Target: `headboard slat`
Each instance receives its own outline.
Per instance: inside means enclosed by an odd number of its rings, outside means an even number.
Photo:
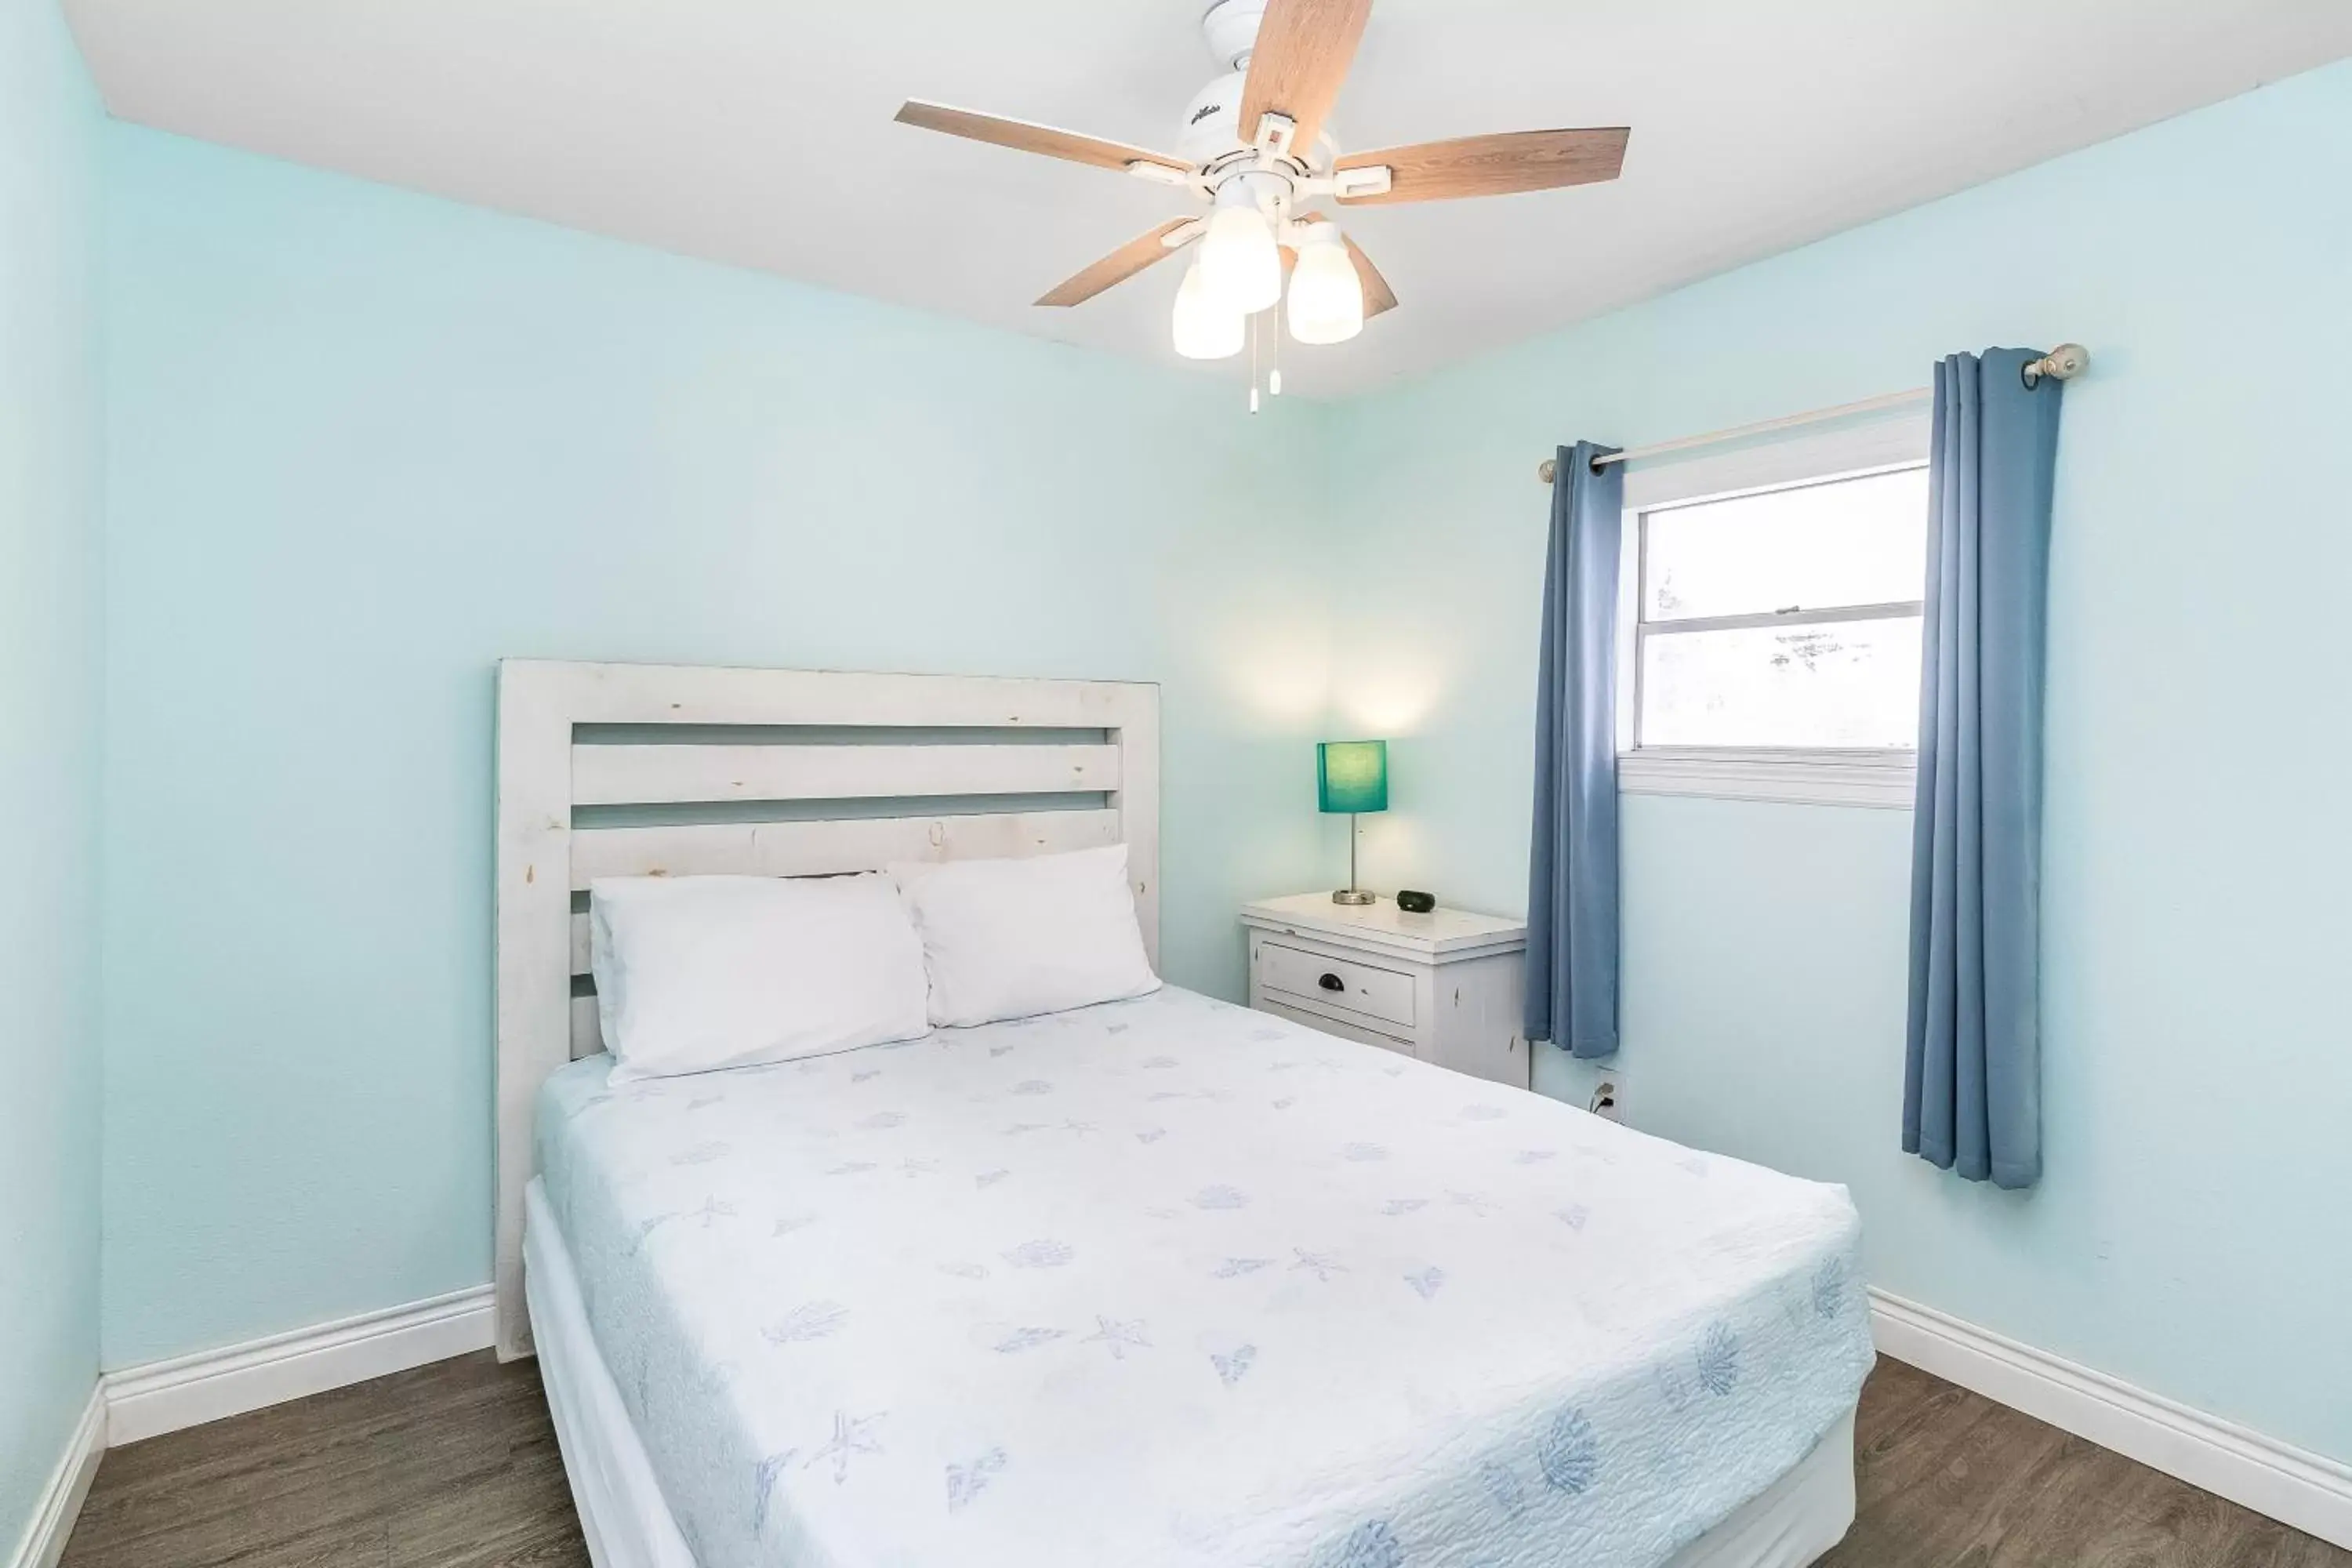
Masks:
[[[572,752],[573,805],[730,801],[769,801],[1101,792],[1118,787],[1118,747],[1110,744],[756,745],[576,745]]]
[[[893,861],[1014,857],[1100,847],[1120,842],[1119,814],[1113,809],[979,815],[574,829],[571,864],[571,889],[581,891],[598,877],[712,875],[819,876],[877,869]]]
[[[599,1053],[603,1048],[597,997],[592,994],[572,997],[568,1010],[572,1058],[578,1059]]]
[[[1000,728],[1108,729],[1133,719],[1133,693],[1157,688],[1118,682],[690,666],[562,663],[509,659],[501,664],[578,672],[571,685],[574,724],[673,724],[766,727]]]

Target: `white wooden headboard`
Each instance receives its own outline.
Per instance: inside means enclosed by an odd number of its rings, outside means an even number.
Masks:
[[[521,1275],[524,1194],[534,1172],[533,1101],[545,1079],[570,1060],[602,1049],[589,981],[584,892],[595,876],[717,874],[818,875],[879,869],[888,861],[1031,855],[1125,842],[1146,951],[1158,963],[1158,687],[1149,684],[508,659],[499,666],[497,762],[497,1180],[495,1241],[499,1356],[512,1360],[532,1350]]]

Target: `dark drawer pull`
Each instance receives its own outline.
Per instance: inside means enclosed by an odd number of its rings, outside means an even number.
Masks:
[[[1346,989],[1345,984],[1339,975],[1330,973],[1326,973],[1319,977],[1318,984],[1321,989],[1331,992],[1340,992]]]

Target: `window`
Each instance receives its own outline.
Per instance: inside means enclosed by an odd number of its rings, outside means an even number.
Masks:
[[[1908,805],[1916,732],[1927,500],[1927,472],[1907,439],[1812,437],[1799,449],[1735,456],[1628,479],[1621,702],[1621,785],[1635,793],[1687,793],[1860,805]]]
[[[1641,529],[1635,742],[1639,746],[1900,748],[1915,744],[1925,552],[1927,472],[1911,468],[1637,513]]]

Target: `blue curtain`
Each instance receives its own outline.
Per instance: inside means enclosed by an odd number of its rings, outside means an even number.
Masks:
[[[1618,1048],[1619,856],[1616,776],[1615,669],[1623,477],[1620,464],[1595,470],[1591,459],[1616,449],[1582,442],[1558,449],[1542,614],[1526,976],[1525,1034],[1529,1040],[1552,1039],[1579,1058],[1607,1057]]]
[[[2030,390],[2021,376],[2030,351],[1994,350],[1948,357],[1936,368],[1929,531],[1912,887],[1910,977],[1903,1147],[1942,1168],[2011,1189],[2032,1185],[2041,1173],[2038,971],[2045,593],[2062,382],[2045,375]]]

